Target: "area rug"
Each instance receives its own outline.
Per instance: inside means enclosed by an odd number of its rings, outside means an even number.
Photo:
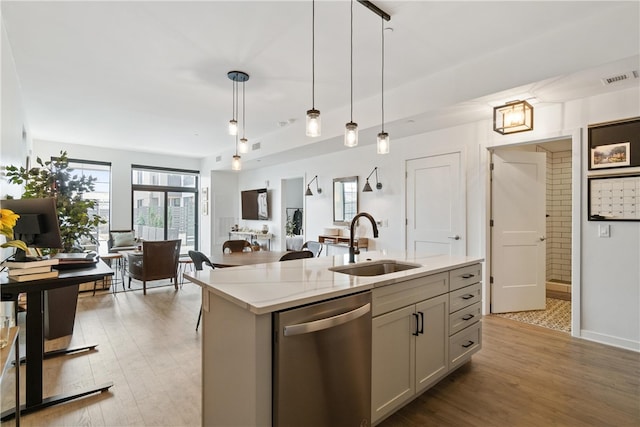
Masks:
[[[527,311],[508,313],[494,314],[497,316],[526,323],[540,326],[568,333],[571,333],[571,302],[553,298],[546,298],[546,310],[541,310]]]

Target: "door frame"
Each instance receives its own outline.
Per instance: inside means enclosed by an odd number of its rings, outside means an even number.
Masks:
[[[572,244],[571,251],[572,255],[571,270],[572,291],[571,298],[571,335],[575,337],[581,337],[580,299],[581,291],[581,236],[583,187],[582,178],[583,173],[582,158],[582,136],[581,127],[531,139],[519,139],[503,144],[487,144],[484,149],[480,149],[481,162],[485,165],[484,169],[485,201],[484,222],[485,268],[483,274],[483,314],[490,314],[491,288],[490,284],[491,248],[491,230],[489,222],[491,218],[491,190],[490,151],[497,149],[522,145],[541,144],[561,139],[571,139],[572,154],[571,167],[572,185]]]

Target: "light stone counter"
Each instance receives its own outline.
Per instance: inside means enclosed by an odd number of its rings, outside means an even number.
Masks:
[[[371,252],[356,255],[356,263],[369,261],[386,260],[404,261],[419,264],[423,267],[377,276],[361,277],[330,271],[331,267],[348,265],[348,255],[329,257],[324,257],[219,269],[208,269],[183,274],[185,278],[208,289],[211,293],[235,304],[257,315],[269,313],[371,289],[375,287],[390,285],[397,282],[445,271],[481,262],[482,258],[474,257],[439,255],[424,255],[408,256],[403,252]]]

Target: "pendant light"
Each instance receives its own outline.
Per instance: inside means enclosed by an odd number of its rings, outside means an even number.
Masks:
[[[245,135],[245,122],[246,124],[245,115],[245,80],[242,83],[242,101],[243,105],[242,112],[242,138],[240,139],[239,152],[243,154],[248,153],[248,140]]]
[[[390,139],[388,134],[384,130],[384,57],[385,59],[384,50],[384,17],[381,17],[381,41],[382,39],[381,48],[381,117],[381,132],[377,136],[377,154],[389,154],[389,149]]]
[[[321,135],[321,124],[320,111],[315,108],[315,0],[313,0],[312,3],[312,109],[308,110],[306,116],[306,135],[312,137],[317,137]]]
[[[237,86],[239,82],[243,82],[243,118],[244,116],[244,83],[249,80],[249,76],[247,73],[240,71],[231,71],[227,73],[228,78],[233,81],[233,118],[229,124],[229,131],[232,132],[232,124],[235,125],[235,133],[231,134],[235,136],[235,154],[232,159],[232,170],[237,171],[241,170],[241,158],[238,154],[238,138],[237,119],[236,121],[238,106],[238,88]],[[244,117],[243,119],[243,126],[244,124]]]
[[[351,13],[350,36],[350,108],[351,115],[350,120],[346,125],[344,140],[344,145],[348,147],[354,147],[358,145],[358,127],[357,123],[353,122],[353,0],[351,0]]]

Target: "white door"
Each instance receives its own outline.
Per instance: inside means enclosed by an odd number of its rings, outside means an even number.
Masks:
[[[491,313],[498,313],[541,309],[545,309],[545,264],[546,246],[545,242],[546,182],[546,157],[545,153],[500,150],[495,150],[492,157],[493,166],[491,192],[491,219],[493,224],[491,228],[491,277],[493,281],[491,288]]]
[[[464,186],[464,170],[461,166],[461,152],[433,156],[407,161],[406,193],[407,207],[407,250],[409,254],[422,253],[465,255],[466,251],[465,235],[466,231],[465,224],[466,208]]]

